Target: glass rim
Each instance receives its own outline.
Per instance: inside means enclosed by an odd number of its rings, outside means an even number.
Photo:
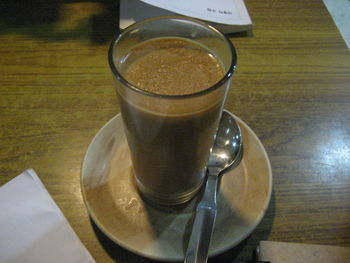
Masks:
[[[149,18],[135,23],[131,25],[126,28],[119,34],[114,37],[109,48],[108,55],[108,61],[112,72],[117,79],[118,80],[127,87],[136,92],[146,95],[154,97],[170,99],[180,99],[197,97],[211,92],[217,89],[229,80],[235,71],[236,67],[237,59],[237,55],[234,46],[230,40],[220,31],[214,27],[208,24],[197,19],[187,17],[177,16],[163,16],[161,17]],[[232,56],[231,62],[229,67],[227,71],[223,77],[216,83],[208,88],[197,92],[187,94],[175,95],[159,94],[140,89],[125,79],[122,75],[117,69],[114,62],[113,57],[114,51],[114,47],[119,40],[127,33],[137,28],[141,25],[150,22],[160,20],[181,20],[190,21],[194,23],[205,27],[219,35],[224,39],[228,46],[231,52]]]

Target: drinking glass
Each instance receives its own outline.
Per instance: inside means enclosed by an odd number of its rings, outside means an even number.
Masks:
[[[183,203],[191,199],[200,189],[205,179],[206,166],[226,97],[236,65],[236,52],[231,42],[215,28],[203,22],[194,19],[181,17],[158,17],[136,23],[126,29],[114,39],[110,47],[108,58],[111,69],[116,81],[116,88],[126,136],[130,150],[135,181],[138,189],[145,198],[159,204],[171,205]],[[211,52],[223,67],[224,75],[216,84],[204,90],[190,94],[176,95],[163,95],[145,91],[130,83],[124,78],[122,70],[125,60],[131,49],[149,40],[169,37],[185,39],[203,46]],[[154,74],[158,74],[155,69]]]

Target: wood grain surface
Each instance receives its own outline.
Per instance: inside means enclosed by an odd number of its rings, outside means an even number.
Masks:
[[[254,233],[238,247],[211,260],[215,262],[250,262],[252,252],[259,240],[291,241],[320,244],[350,246],[350,52],[321,0],[304,1],[270,0],[245,0],[254,25],[253,31],[247,34],[232,35],[231,39],[238,52],[238,66],[228,98],[226,107],[246,122],[256,133],[266,148],[272,164],[274,183],[272,200],[266,215]],[[116,1],[61,1],[55,0],[39,5],[37,0],[22,4],[17,1],[5,1],[0,13],[0,185],[4,184],[27,168],[34,168],[75,231],[97,262],[152,262],[146,259],[135,255],[113,244],[90,221],[83,203],[80,187],[80,170],[85,151],[96,132],[111,118],[119,112],[111,73],[107,61],[107,52],[109,44],[116,31],[117,12]]]

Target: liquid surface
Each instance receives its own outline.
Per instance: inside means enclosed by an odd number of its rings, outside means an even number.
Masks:
[[[164,95],[184,95],[198,92],[209,88],[221,80],[224,75],[223,67],[220,63],[210,51],[196,43],[179,38],[160,38],[147,41],[132,49],[128,55],[124,59],[122,72],[125,79],[138,88],[153,93]]]

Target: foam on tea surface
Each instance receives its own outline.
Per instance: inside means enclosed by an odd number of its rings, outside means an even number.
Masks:
[[[219,82],[224,77],[224,72],[221,64],[209,50],[202,46],[191,41],[178,38],[160,38],[147,41],[132,49],[130,53],[124,58],[123,75],[125,79],[138,88],[153,93],[165,95],[182,95],[194,93],[207,89]]]

